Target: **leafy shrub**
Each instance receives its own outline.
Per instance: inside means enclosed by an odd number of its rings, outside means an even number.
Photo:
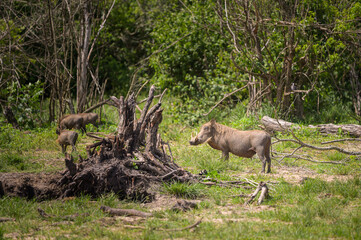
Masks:
[[[0,91],[0,95],[3,95],[7,97],[7,103],[11,106],[17,120],[19,124],[22,128],[31,128],[35,127],[36,123],[40,121],[40,98],[43,93],[43,83],[38,80],[37,82],[33,83],[25,84],[20,87],[15,82],[11,82],[6,88]]]

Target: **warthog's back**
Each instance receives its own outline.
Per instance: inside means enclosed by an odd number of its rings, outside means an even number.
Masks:
[[[257,151],[257,149],[268,149],[271,143],[271,139],[270,135],[266,132],[261,130],[256,130],[242,131],[225,126],[217,123],[215,127],[214,141],[208,143],[213,147],[216,145],[219,147],[215,149],[228,151],[238,156],[243,157],[252,157]]]
[[[84,121],[85,124],[92,123],[92,124],[96,124],[96,123],[98,120],[98,114],[96,113],[81,113],[80,116],[83,117]]]

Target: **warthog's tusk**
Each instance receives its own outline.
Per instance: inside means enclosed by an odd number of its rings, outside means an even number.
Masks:
[[[207,143],[210,141],[212,137],[210,137],[204,142]]]

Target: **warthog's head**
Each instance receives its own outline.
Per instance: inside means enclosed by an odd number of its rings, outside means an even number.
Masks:
[[[193,136],[189,142],[192,145],[198,145],[210,141],[214,134],[214,128],[215,120],[211,120],[211,121],[207,123],[202,126],[200,131],[194,138]]]

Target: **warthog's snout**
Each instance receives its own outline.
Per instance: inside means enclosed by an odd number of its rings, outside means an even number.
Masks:
[[[195,138],[191,138],[190,142],[189,140],[190,145],[197,145],[196,141],[197,143],[197,137],[193,137]]]

